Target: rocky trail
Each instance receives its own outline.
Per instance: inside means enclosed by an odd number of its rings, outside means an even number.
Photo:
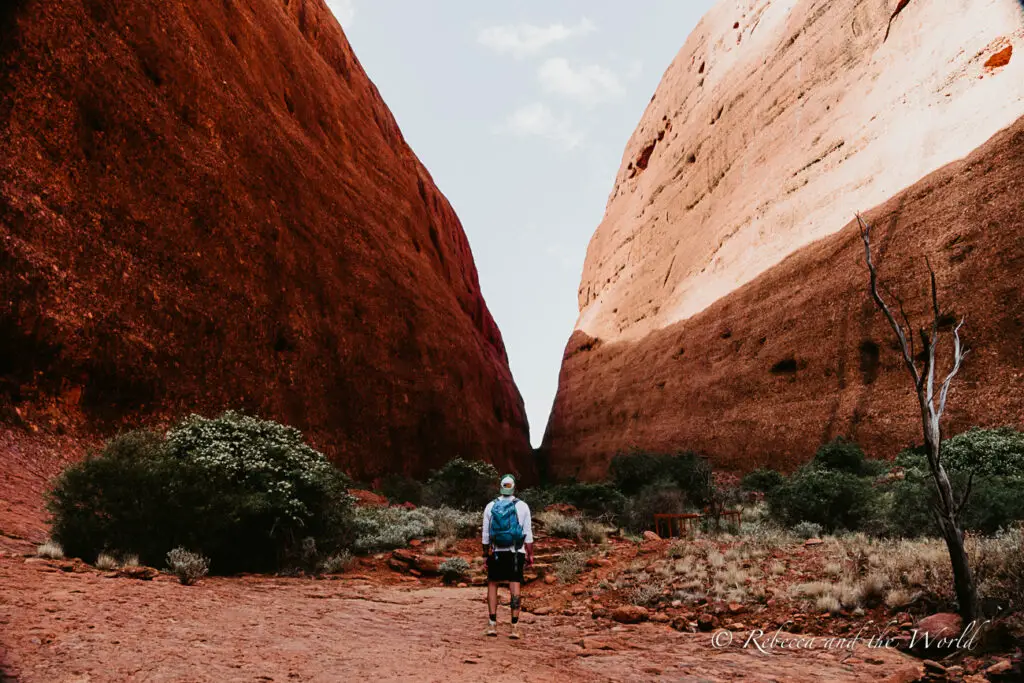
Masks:
[[[616,681],[653,680],[694,681],[840,681],[881,680],[896,673],[914,681],[921,665],[894,651],[861,649],[856,651],[790,650],[767,655],[737,646],[714,649],[709,633],[680,633],[663,624],[602,626],[585,616],[523,614],[525,638],[519,642],[507,639],[508,606],[502,606],[503,635],[494,640],[483,637],[484,613],[481,588],[444,588],[407,578],[396,583],[394,573],[347,574],[325,580],[255,576],[209,579],[189,588],[162,574],[149,581],[120,578],[78,563],[26,558],[32,549],[9,540],[0,545],[0,665],[6,681],[58,683],[114,681],[162,682],[410,680],[425,681]]]

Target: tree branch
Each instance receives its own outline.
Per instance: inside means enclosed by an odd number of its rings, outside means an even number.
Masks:
[[[940,390],[940,394],[939,407],[936,415],[940,418],[944,411],[948,393],[952,380],[959,370],[963,359],[969,351],[967,350],[962,350],[959,334],[959,330],[965,322],[965,318],[962,318],[960,322],[953,330],[954,350],[954,365],[944,380]]]
[[[910,351],[911,346],[901,326],[896,320],[889,307],[879,294],[877,272],[871,256],[870,239],[871,225],[862,219],[861,215],[857,212],[856,216],[860,229],[861,238],[864,244],[866,263],[869,270],[871,295],[876,303],[882,311],[899,341],[905,364],[916,385],[920,386],[922,379],[914,363],[913,356]],[[909,328],[908,333],[912,334]]]

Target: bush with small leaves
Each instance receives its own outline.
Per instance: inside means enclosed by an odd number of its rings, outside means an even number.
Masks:
[[[492,464],[479,461],[466,460],[462,458],[454,458],[434,473],[428,481],[424,499],[431,506],[448,506],[464,510],[482,510],[484,506],[498,495],[498,473]]]
[[[654,581],[648,581],[633,587],[629,592],[628,599],[632,604],[645,607],[650,606],[658,601],[663,597],[664,585]]]
[[[582,525],[581,520],[577,517],[569,516],[556,512],[552,511],[538,514],[538,521],[542,522],[546,531],[553,536],[563,538],[575,539],[580,536],[582,529]]]
[[[455,539],[473,537],[482,525],[482,515],[477,511],[464,511],[446,507],[438,508],[420,508],[432,521],[435,534],[439,537],[449,537]]]
[[[63,548],[60,543],[52,540],[48,540],[37,548],[37,556],[49,559],[62,559],[65,557]]]
[[[410,503],[419,507],[423,502],[425,486],[421,481],[400,475],[393,474],[384,478],[380,487],[380,493],[386,497],[390,503],[395,504]]]
[[[779,472],[775,470],[767,468],[760,468],[750,472],[742,477],[741,482],[741,488],[746,491],[768,493],[774,490],[784,483],[785,477]]]
[[[968,473],[973,471],[978,475],[1017,477],[1024,477],[1024,432],[1007,427],[992,429],[983,429],[975,427],[942,442],[941,451],[944,466],[950,471]]]
[[[167,552],[166,561],[169,568],[178,578],[182,585],[192,585],[208,574],[210,564],[209,559],[197,553],[179,547]]]
[[[812,463],[814,467],[861,476],[868,474],[865,454],[858,444],[847,440],[842,437],[838,437],[833,440],[821,445],[818,449]]]
[[[586,566],[587,554],[582,552],[574,551],[569,551],[562,554],[557,561],[555,568],[555,574],[559,581],[564,584],[569,584],[574,582]]]
[[[781,524],[791,526],[804,521],[817,523],[830,532],[838,529],[857,530],[867,520],[871,518],[878,496],[870,478],[860,476],[844,471],[817,467],[812,464],[801,468],[767,496],[770,513]]]
[[[344,572],[353,565],[355,559],[351,553],[345,549],[322,560],[319,566],[320,572],[324,574],[335,574]]]
[[[443,580],[447,584],[457,583],[465,579],[469,574],[471,568],[468,562],[463,558],[459,557],[455,557],[442,562],[439,567],[439,571]]]
[[[613,456],[610,466],[610,474],[615,485],[625,496],[635,496],[653,485],[668,484],[680,491],[686,503],[696,508],[700,508],[708,504],[712,495],[713,481],[710,465],[706,459],[693,452],[682,452],[674,454],[663,454],[634,451]]]
[[[376,508],[359,507],[355,510],[353,522],[356,538],[353,546],[357,551],[372,552],[404,547],[414,538],[423,538],[433,535],[435,531],[434,523],[425,507],[412,510],[400,507]]]
[[[88,558],[107,548],[133,548],[145,564],[156,565],[169,549],[179,545],[195,548],[211,558],[218,572],[268,571],[302,560],[302,539],[313,538],[319,551],[329,554],[351,543],[351,497],[347,494],[348,478],[303,441],[300,431],[270,421],[228,412],[213,420],[193,415],[164,435],[143,431],[129,432],[110,441],[103,450],[66,469],[50,494],[49,506],[54,518],[54,536],[72,556]]]

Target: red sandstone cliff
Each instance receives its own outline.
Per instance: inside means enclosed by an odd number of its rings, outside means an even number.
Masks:
[[[511,377],[501,336],[483,301],[470,249],[457,217],[411,150],[323,0],[15,0],[0,7],[0,423],[6,430],[0,468],[8,488],[22,488],[24,468],[40,467],[39,478],[53,469],[33,461],[31,439],[50,444],[62,433],[98,438],[134,423],[156,424],[193,411],[213,413],[232,406],[296,425],[341,465],[359,477],[394,471],[421,473],[457,455],[488,459],[504,469],[526,469],[529,448],[523,403]]]
[[[720,464],[739,470],[763,464],[790,467],[809,457],[821,441],[840,434],[855,437],[875,456],[888,456],[920,437],[914,406],[883,320],[871,308],[857,235],[849,225],[855,210],[867,210],[878,223],[888,272],[915,308],[921,304],[924,255],[934,259],[944,300],[956,314],[965,313],[974,353],[954,395],[948,428],[1024,422],[1024,359],[1020,284],[1024,275],[1022,158],[1024,63],[1012,54],[1024,45],[1024,12],[1011,0],[973,3],[970,13],[926,3],[907,3],[884,36],[895,2],[756,1],[719,3],[703,20],[670,66],[627,148],[603,220],[590,243],[579,293],[581,315],[564,356],[558,392],[543,445],[556,475],[598,477],[615,451],[632,448],[705,450]],[[928,174],[981,146],[968,160]]]

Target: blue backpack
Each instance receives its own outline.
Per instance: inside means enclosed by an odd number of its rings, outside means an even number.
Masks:
[[[519,522],[516,507],[516,499],[498,498],[493,504],[489,531],[492,545],[499,547],[513,547],[517,550],[522,546],[525,539],[522,527]]]

